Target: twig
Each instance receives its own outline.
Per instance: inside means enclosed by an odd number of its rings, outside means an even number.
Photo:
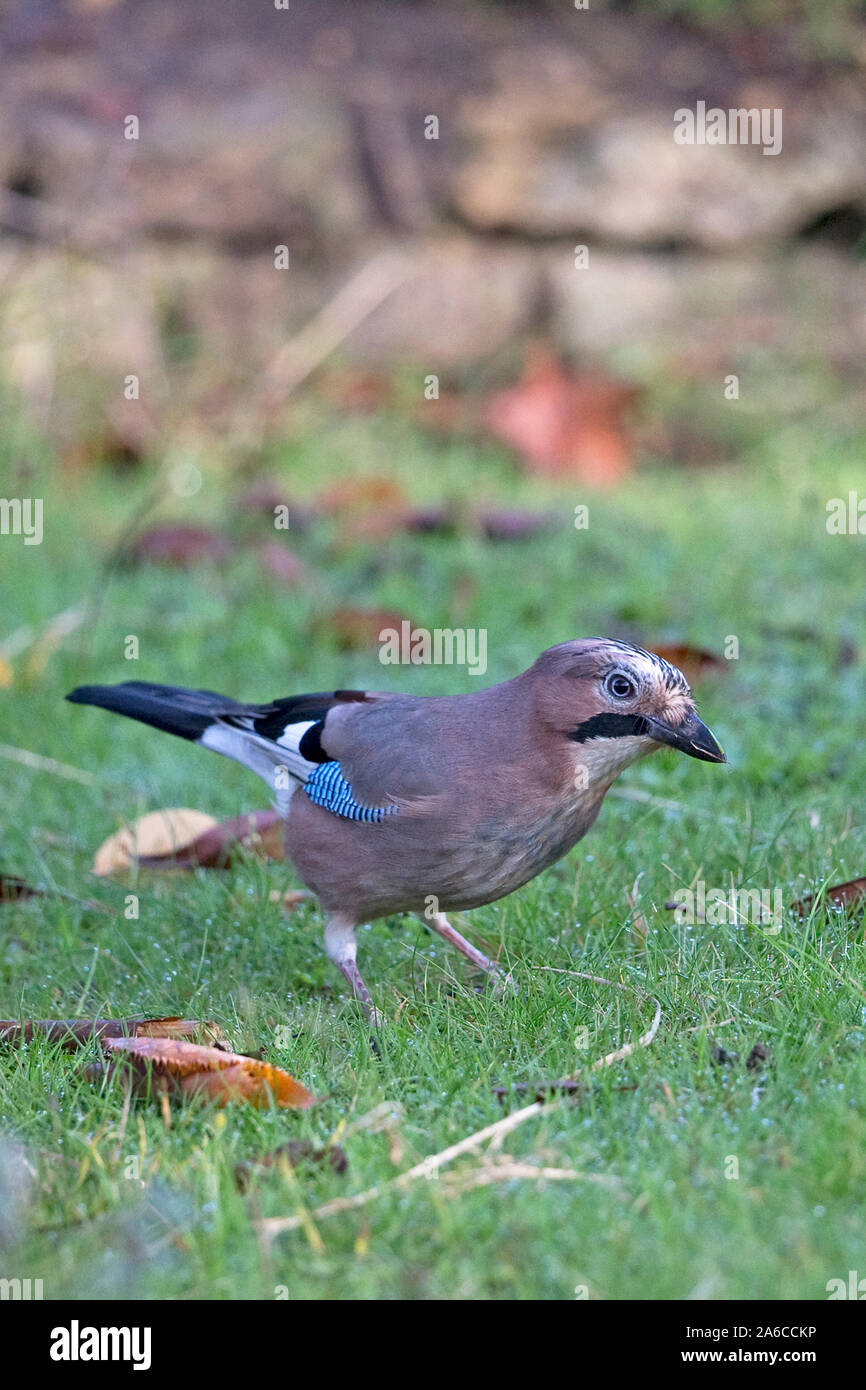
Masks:
[[[649,805],[655,808],[685,814],[689,814],[697,818],[712,820],[718,823],[733,825],[738,823],[734,818],[720,815],[716,812],[684,804],[674,800],[657,796],[642,789],[627,786],[611,787],[608,795]]]
[[[589,973],[563,968],[539,966],[534,968],[538,971],[544,971],[563,974],[622,990],[628,991],[631,986]]]
[[[374,257],[295,335],[294,339],[280,349],[264,372],[264,394],[268,405],[280,402],[298,388],[327,357],[386,299],[407,280],[410,270],[410,261],[404,255],[387,250]]]
[[[362,1208],[389,1192],[404,1189],[420,1178],[432,1179],[438,1176],[439,1171],[456,1158],[486,1142],[492,1147],[500,1145],[506,1135],[543,1112],[551,1113],[569,1104],[565,1099],[549,1105],[537,1101],[472,1134],[436,1154],[429,1155],[404,1173],[351,1196],[334,1199],[310,1211],[306,1210],[286,1217],[265,1218],[254,1223],[259,1238],[268,1250],[275,1238],[286,1232],[330,1216]],[[661,1019],[661,1006],[657,1003],[655,1016],[649,1030],[634,1044],[630,1044],[592,1063],[591,1071],[603,1068],[632,1054],[636,1048],[649,1046],[655,1037]],[[602,1179],[574,1172],[574,1178],[597,1181]],[[542,1171],[531,1168],[534,1177]],[[607,1177],[608,1182],[617,1180]]]
[[[638,1039],[637,1043],[629,1043],[593,1063],[590,1069],[594,1071],[608,1066],[633,1054],[637,1048],[649,1046],[654,1039],[661,1019],[661,1006],[657,1001],[655,1015],[649,1030]]]
[[[0,757],[22,764],[36,770],[49,772],[60,777],[89,786],[100,785],[104,780],[94,774],[33,752],[10,745],[0,743]]]
[[[622,1188],[621,1181],[614,1175],[584,1173],[573,1169],[538,1167],[531,1164],[505,1161],[490,1165],[484,1165],[468,1171],[449,1175],[441,1190],[448,1196],[455,1196],[475,1188],[513,1180],[584,1181],[618,1191]]]
[[[440,1169],[461,1155],[474,1149],[484,1142],[497,1140],[545,1110],[550,1111],[565,1103],[559,1101],[556,1106],[545,1106],[537,1101],[480,1130],[436,1154],[429,1155],[404,1173],[352,1196],[334,1199],[308,1213],[279,1218],[265,1218],[256,1223],[257,1232],[268,1246],[281,1233],[306,1225],[308,1217],[318,1220],[333,1215],[363,1207],[388,1192],[407,1187],[420,1178],[432,1179],[436,1177]]]

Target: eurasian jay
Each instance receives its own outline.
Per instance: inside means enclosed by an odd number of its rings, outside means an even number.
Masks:
[[[222,753],[254,771],[269,784],[284,820],[286,852],[303,883],[316,894],[326,914],[325,948],[376,1026],[379,1018],[357,964],[356,930],[360,924],[392,914],[412,912],[491,976],[501,975],[499,967],[450,926],[446,913],[485,905],[513,892],[567,853],[593,825],[607,790],[625,767],[665,744],[706,762],[725,762],[725,754],[699,717],[684,674],[657,655],[616,640],[594,638],[564,642],[543,652],[527,671],[501,684],[458,696],[432,697],[350,690],[292,696],[261,705],[244,704],[211,692],[138,682],[76,688],[66,698],[118,712]]]

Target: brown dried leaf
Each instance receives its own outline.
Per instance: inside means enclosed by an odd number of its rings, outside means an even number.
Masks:
[[[827,888],[825,895],[825,904],[843,907],[859,904],[866,895],[866,876],[838,884]],[[803,894],[802,899],[794,903],[792,907],[801,917],[809,915],[812,909],[815,895],[811,893]]]
[[[97,850],[93,865],[93,873],[100,876],[123,872],[128,869],[133,861],[145,859],[163,860],[192,844],[207,831],[217,828],[219,824],[214,817],[186,808],[168,808],[149,813],[109,837]]]
[[[18,1044],[31,1042],[34,1037],[43,1036],[54,1042],[60,1042],[65,1050],[72,1051],[85,1045],[95,1038],[145,1037],[158,1038],[187,1038],[204,1035],[215,1041],[221,1037],[221,1030],[214,1022],[185,1019],[178,1015],[154,1019],[134,1018],[84,1020],[54,1020],[0,1021],[0,1043]]]
[[[107,1055],[116,1062],[129,1064],[137,1081],[146,1085],[152,1074],[160,1084],[159,1089],[172,1089],[182,1095],[203,1095],[221,1105],[234,1101],[242,1101],[257,1107],[309,1108],[315,1100],[304,1086],[280,1068],[254,1058],[180,1040],[146,1037],[104,1038],[100,1042]]]
[[[713,653],[682,643],[643,643],[646,648],[681,670],[690,684],[698,682],[701,678],[726,672],[729,668],[729,663]]]
[[[227,868],[239,848],[265,859],[283,860],[285,856],[282,819],[274,809],[242,814],[219,823],[214,822],[201,834],[186,844],[160,853],[138,854],[138,864],[148,868],[182,868],[186,867]]]

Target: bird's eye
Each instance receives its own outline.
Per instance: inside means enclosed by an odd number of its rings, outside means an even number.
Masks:
[[[607,678],[606,684],[607,692],[618,699],[627,699],[633,697],[636,692],[635,686],[631,680],[621,674],[614,674]]]

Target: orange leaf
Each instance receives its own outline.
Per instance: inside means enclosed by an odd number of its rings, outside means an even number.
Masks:
[[[110,1057],[129,1062],[138,1078],[145,1081],[149,1072],[184,1095],[203,1094],[221,1105],[234,1100],[240,1100],[258,1107],[307,1108],[314,1103],[314,1098],[303,1086],[283,1070],[257,1059],[185,1041],[152,1037],[136,1038],[105,1038],[101,1040],[102,1047]]]
[[[575,479],[594,487],[612,486],[631,471],[634,453],[625,426],[626,413],[639,395],[638,387],[597,373],[571,373],[548,351],[536,349],[528,358],[522,379],[514,386],[490,396],[484,406],[483,417],[489,431],[516,451],[531,472]]]

